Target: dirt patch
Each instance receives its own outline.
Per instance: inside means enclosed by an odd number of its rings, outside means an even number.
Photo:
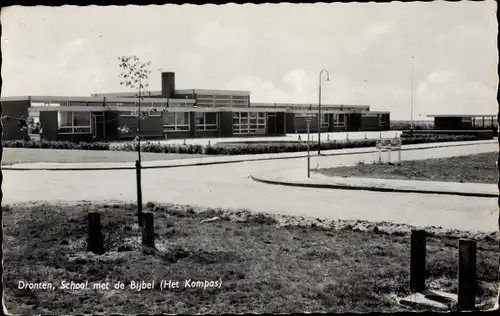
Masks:
[[[327,176],[342,177],[361,177],[391,179],[437,181],[471,183],[479,183],[498,184],[498,171],[495,163],[498,159],[498,153],[485,153],[474,155],[446,158],[422,160],[410,161],[403,161],[401,165],[389,164],[385,163],[381,164],[375,163],[372,164],[359,162],[357,166],[318,169],[314,171]]]

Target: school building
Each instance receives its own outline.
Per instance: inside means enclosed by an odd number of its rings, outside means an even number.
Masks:
[[[255,103],[250,101],[250,91],[191,89],[175,90],[175,72],[163,72],[161,78],[161,91],[153,91],[144,93],[140,100],[141,110],[152,108],[159,110],[140,121],[140,133],[143,138],[150,139],[190,138],[205,137],[216,138],[246,136],[275,136],[307,132],[306,116],[312,117],[310,124],[310,133],[318,132],[318,104]],[[129,93],[116,93],[94,94],[88,97],[46,96],[2,97],[1,102],[4,116],[29,118],[41,123],[43,130],[43,139],[50,140],[88,141],[111,141],[131,139],[136,136],[138,121],[136,115],[138,99],[136,91]],[[321,132],[364,131],[390,130],[390,112],[371,111],[369,105],[341,105],[321,104]],[[23,139],[31,132],[20,130],[15,119],[4,119],[4,140]],[[131,132],[122,132],[121,126],[126,126]]]

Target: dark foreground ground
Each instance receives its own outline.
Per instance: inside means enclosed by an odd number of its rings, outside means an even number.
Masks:
[[[204,210],[174,205],[160,206],[148,205],[147,209],[154,211],[157,250],[142,249],[133,205],[93,205],[89,203],[69,205],[30,204],[8,206],[4,210],[3,226],[4,230],[4,272],[5,306],[10,313],[42,314],[111,313],[127,314],[146,313],[213,313],[368,312],[372,311],[391,312],[404,310],[393,297],[408,294],[410,237],[404,230],[390,235],[369,225],[362,230],[338,221],[329,230],[320,219],[311,226],[299,219],[288,217],[289,226],[279,226],[283,219],[242,211]],[[429,286],[456,293],[458,242],[456,238],[435,235],[428,238],[428,273],[427,282]],[[478,240],[477,273],[479,281],[478,304],[486,303],[483,308],[491,308],[495,297],[498,268],[498,242],[492,236]],[[87,220],[86,215],[89,210],[100,210],[105,238],[106,254],[99,256],[86,252]],[[59,287],[62,280],[77,282],[110,282],[111,290],[22,290],[17,287],[20,280],[31,282],[47,281]],[[222,280],[221,288],[184,288],[185,279],[208,281]],[[156,281],[155,289],[139,291],[129,289],[130,281]],[[180,281],[180,289],[160,290],[159,283],[162,279]],[[124,281],[126,288],[122,290],[111,288],[116,281]],[[199,223],[216,216],[220,218],[211,222]]]
[[[350,167],[327,168],[314,171],[328,176],[345,177],[362,177],[392,179],[417,180],[480,183],[487,183],[494,184],[498,183],[498,170],[495,164],[498,158],[498,152],[488,153],[458,157],[434,159],[411,161],[403,161],[401,166],[385,164],[358,163],[360,164]],[[396,156],[393,152],[392,156],[393,162]]]

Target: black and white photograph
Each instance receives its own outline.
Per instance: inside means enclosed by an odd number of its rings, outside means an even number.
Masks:
[[[476,1],[220,4],[8,6],[1,9],[1,124],[3,311],[7,315],[329,313],[494,311],[500,308],[499,274],[500,270],[498,47],[497,1]]]

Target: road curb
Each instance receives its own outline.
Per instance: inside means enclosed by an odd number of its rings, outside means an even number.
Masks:
[[[185,167],[189,167],[211,165],[225,164],[247,162],[262,161],[306,158],[308,154],[302,154],[304,155],[289,157],[274,157],[242,159],[229,161],[201,162],[187,164],[183,164],[151,166],[142,166],[142,169],[161,169]],[[89,167],[91,168],[82,167],[68,168],[64,167],[48,168],[27,168],[11,167],[7,166],[1,166],[2,170],[23,171],[81,171],[122,170],[135,170],[135,166],[125,167]],[[466,144],[455,144],[439,145],[428,147],[402,148],[401,151],[422,150],[451,147],[457,147],[475,145],[481,145],[495,142],[493,141],[475,141],[477,142]],[[366,150],[357,152],[321,154],[319,156],[327,157],[330,156],[341,156],[365,154],[379,152],[375,149]],[[318,157],[318,155],[314,154],[310,157]]]
[[[484,193],[458,192],[456,191],[427,190],[413,189],[405,189],[368,186],[358,186],[343,184],[328,184],[306,183],[295,183],[295,182],[265,179],[251,175],[250,176],[251,179],[258,182],[274,185],[301,187],[313,188],[330,189],[352,190],[365,191],[385,192],[398,193],[407,193],[428,194],[451,195],[474,197],[493,198],[498,198],[500,194]]]

